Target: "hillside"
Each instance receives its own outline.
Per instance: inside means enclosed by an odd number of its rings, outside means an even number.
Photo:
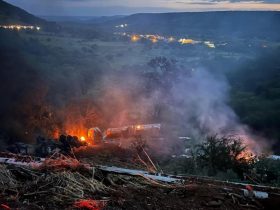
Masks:
[[[233,37],[238,36],[255,38],[254,37],[264,38],[269,35],[269,37],[279,40],[280,34],[279,22],[280,20],[280,12],[271,12],[267,11],[261,12],[253,11],[255,12],[243,11],[224,11],[222,12],[197,12],[175,13],[149,14],[136,14],[112,21],[106,25],[111,27],[115,25],[124,24],[124,23],[128,24],[126,31],[138,33],[157,33],[165,35],[175,35],[180,36],[184,35],[205,37],[210,35],[217,36],[229,36]]]
[[[18,24],[23,25],[37,25],[43,27],[44,30],[55,30],[57,29],[57,25],[53,22],[49,22],[43,19],[37,17],[29,13],[22,9],[5,2],[6,1],[0,0],[0,25]]]

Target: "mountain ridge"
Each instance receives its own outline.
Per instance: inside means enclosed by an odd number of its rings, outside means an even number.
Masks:
[[[48,22],[44,20],[33,15],[18,7],[12,5],[2,0],[0,0],[0,23],[3,24],[45,24]]]
[[[108,26],[106,27],[114,27],[112,26],[126,23],[129,27],[125,28],[126,32],[143,33],[157,33],[163,35],[173,35],[177,36],[186,35],[194,36],[200,34],[201,36],[205,36],[205,34],[211,33],[215,35],[227,36],[228,35],[232,36],[239,35],[250,37],[265,37],[269,32],[269,35],[276,39],[280,39],[280,29],[279,25],[280,21],[280,12],[276,11],[212,11],[208,12],[187,12],[165,13],[138,13],[113,21],[107,22]]]

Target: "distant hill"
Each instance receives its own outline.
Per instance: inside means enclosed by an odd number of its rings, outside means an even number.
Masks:
[[[22,9],[12,5],[2,0],[0,0],[0,23],[1,25],[12,24],[18,24],[33,25],[44,26],[45,29],[52,29],[56,28],[56,24],[37,17],[29,13]]]
[[[113,27],[116,25],[127,23],[128,27],[124,29],[128,32],[143,33],[157,33],[165,35],[177,35],[181,36],[185,35],[194,36],[232,36],[230,37],[238,36],[255,37],[264,38],[268,36],[275,39],[280,39],[280,12],[268,11],[220,11],[218,12],[196,12],[174,13],[167,13],[153,14],[147,13],[131,15],[123,18],[108,22],[106,27]]]
[[[126,17],[122,15],[118,15],[114,16],[42,16],[42,18],[49,21],[62,22],[68,22],[79,23],[88,24],[99,23],[103,23],[109,21],[111,21],[123,18],[124,17]]]

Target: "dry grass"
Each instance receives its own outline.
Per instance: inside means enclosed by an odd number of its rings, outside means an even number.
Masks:
[[[37,202],[45,202],[46,198],[52,202],[63,205],[67,203],[72,203],[77,200],[91,197],[99,193],[103,194],[108,191],[108,188],[100,182],[92,178],[88,178],[77,172],[73,172],[63,171],[65,172],[53,173],[46,175],[48,176],[44,175],[35,180],[31,182],[26,183],[26,187],[23,188],[23,195],[24,199],[33,199],[35,195],[37,198]]]
[[[16,189],[18,185],[18,183],[15,177],[7,167],[8,166],[2,165],[0,165],[0,191],[2,192],[6,190]]]
[[[53,209],[63,208],[68,206],[72,206],[76,201],[89,199],[98,200],[108,196],[110,189],[104,185],[101,181],[96,180],[92,171],[85,167],[84,168],[78,160],[71,158],[64,157],[60,159],[48,159],[46,163],[40,168],[27,168],[19,166],[14,167],[10,166],[0,165],[0,192],[2,196],[5,196],[4,202],[12,206],[17,205],[26,205],[27,210],[31,206],[36,208]]]

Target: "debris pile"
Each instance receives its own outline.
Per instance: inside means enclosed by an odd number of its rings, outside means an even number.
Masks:
[[[268,208],[272,209],[280,205],[280,189],[261,186],[251,186],[240,183],[230,183],[213,180],[209,180],[197,177],[189,177],[165,175],[158,172],[153,173],[142,170],[130,169],[111,166],[102,166],[85,164],[74,158],[57,154],[57,155],[41,160],[40,165],[35,167],[31,164],[27,165],[7,164],[9,162],[0,165],[0,204],[3,209],[15,208],[24,209],[84,209],[97,210],[106,209],[164,209],[184,209],[214,209],[263,209]]]
[[[86,177],[81,174],[77,172],[69,172],[65,171],[63,172],[55,173],[51,173],[46,176],[40,176],[30,182],[27,183],[25,187],[21,190],[25,191],[22,195],[22,199],[26,200],[30,202],[36,197],[36,202],[40,205],[44,205],[46,197],[52,202],[62,206],[66,204],[70,204],[77,200],[82,199],[96,195],[102,193],[106,192],[106,187],[102,183],[98,181],[93,178]]]
[[[89,170],[90,166],[86,164],[83,164],[75,158],[66,156],[58,153],[59,154],[55,154],[49,158],[44,159],[41,164],[37,167],[38,170],[43,171],[48,171],[55,172],[68,170],[73,171]]]
[[[12,208],[30,209],[31,208],[39,209],[43,208],[48,209],[54,209],[68,207],[74,205],[74,203],[80,200],[89,199],[98,200],[105,196],[108,196],[109,188],[104,185],[101,181],[95,179],[92,172],[84,166],[82,167],[78,160],[61,156],[60,158],[54,159],[46,159],[40,167],[13,165],[0,165],[0,179],[1,195],[0,204],[6,205]]]

